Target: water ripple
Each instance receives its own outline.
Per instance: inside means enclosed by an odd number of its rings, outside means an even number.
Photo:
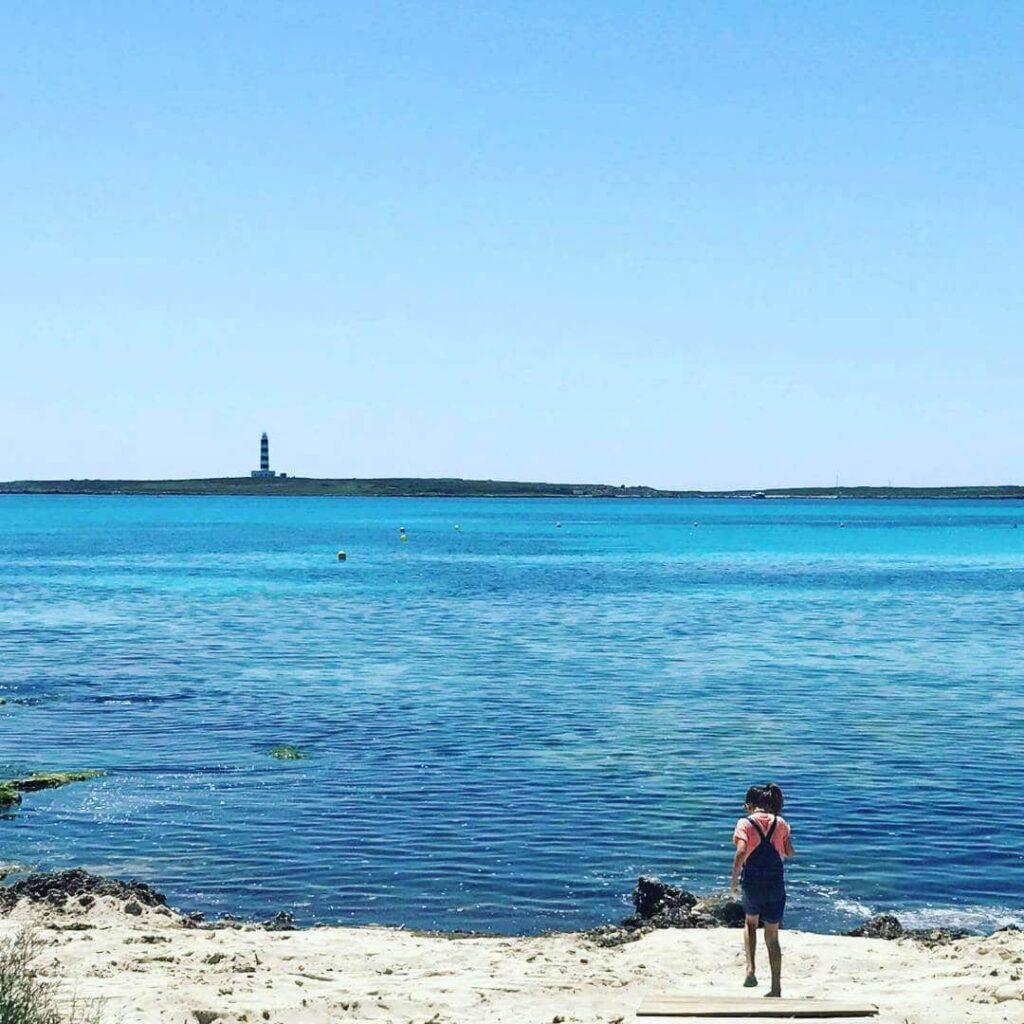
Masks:
[[[791,924],[828,929],[846,927],[870,911],[893,908],[913,922],[968,923],[983,929],[1020,918],[1024,833],[1018,811],[1024,776],[1024,535],[1021,503],[831,503],[189,499],[8,497],[0,500],[0,763],[8,774],[54,767],[105,767],[111,774],[90,784],[35,795],[3,823],[5,857],[50,868],[73,864],[154,881],[184,906],[262,916],[287,906],[301,919],[517,931],[580,927],[621,916],[635,875],[652,871],[705,891],[728,881],[731,827],[747,784],[771,776],[783,783],[800,856],[791,869]],[[266,751],[284,741],[309,751],[308,761],[274,762]],[[350,552],[344,566],[332,559],[341,544]]]

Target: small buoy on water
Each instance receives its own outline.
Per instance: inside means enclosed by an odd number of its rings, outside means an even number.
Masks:
[[[344,550],[339,550],[337,553],[337,561],[346,561],[347,555]]]
[[[461,531],[461,527],[459,524],[455,524],[454,529],[456,531]]]
[[[693,527],[696,528],[699,526],[698,520],[693,522]]]
[[[839,526],[841,527],[839,528],[846,528],[847,524],[846,522],[840,522]]]
[[[556,522],[555,526],[557,527],[555,528],[560,528],[562,527],[562,523],[560,522]]]

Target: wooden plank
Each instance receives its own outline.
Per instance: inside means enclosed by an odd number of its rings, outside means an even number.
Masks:
[[[706,1022],[715,1020],[715,1018],[667,1016],[658,1015],[638,1017],[638,1024],[685,1024],[698,1024],[702,1021]],[[777,1024],[781,1024],[786,1018],[771,1018],[748,1016],[740,1017],[716,1018],[722,1024],[768,1024],[773,1021]],[[836,1024],[837,1018],[813,1017],[799,1017],[801,1018],[787,1018],[795,1024]],[[868,1021],[878,1021],[877,1017],[869,1018],[845,1018],[854,1023],[859,1020]]]
[[[700,1018],[795,1019],[811,1019],[864,1018],[876,1016],[879,1008],[870,1004],[857,1004],[799,999],[775,999],[740,997],[662,995],[650,997],[643,1002],[637,1012],[638,1017]]]

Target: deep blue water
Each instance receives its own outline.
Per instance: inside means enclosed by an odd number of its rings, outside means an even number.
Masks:
[[[775,779],[783,785],[799,858],[790,866],[790,926],[845,928],[873,910],[894,909],[910,923],[964,923],[983,929],[1024,916],[1024,503],[1,497],[0,507],[0,741],[0,777],[32,770],[101,766],[107,778],[29,797],[0,827],[0,858],[47,869],[72,865],[153,881],[181,907],[258,916],[289,908],[299,919],[526,932],[587,926],[620,917],[635,876],[652,872],[702,892],[724,886],[731,861],[730,835],[747,784]],[[282,742],[308,750],[308,761],[276,762],[265,752]]]

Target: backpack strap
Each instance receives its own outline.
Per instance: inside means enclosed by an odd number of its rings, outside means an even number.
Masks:
[[[776,830],[778,822],[778,817],[775,816],[766,834],[762,834],[765,841],[770,841]]]

